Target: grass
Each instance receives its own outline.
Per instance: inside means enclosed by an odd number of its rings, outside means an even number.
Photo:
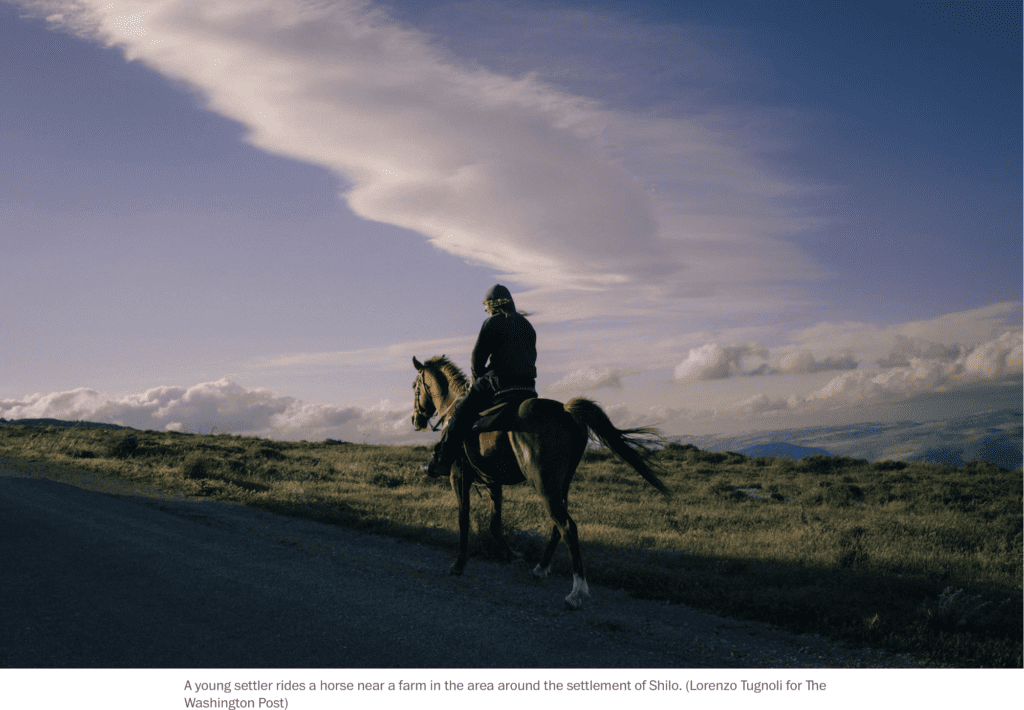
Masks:
[[[789,630],[914,656],[921,664],[963,667],[1022,667],[1022,473],[973,462],[960,469],[939,465],[813,456],[798,461],[707,452],[688,446],[668,445],[654,460],[675,497],[664,498],[606,450],[588,450],[570,493],[570,509],[579,526],[589,581],[598,585],[629,590],[635,596],[685,604],[714,613],[772,623]],[[399,537],[456,551],[457,509],[447,481],[428,480],[418,469],[429,454],[428,448],[360,445],[342,442],[290,443],[226,435],[28,426],[0,426],[0,456],[72,466],[193,496],[243,503],[269,511]],[[549,530],[536,494],[521,485],[506,490],[504,523],[509,542],[533,561],[539,557]],[[486,500],[473,495],[471,555],[491,556]],[[552,572],[569,577],[568,555],[560,549]]]

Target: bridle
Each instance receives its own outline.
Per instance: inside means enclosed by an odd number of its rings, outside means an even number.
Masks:
[[[436,404],[434,414],[427,414],[424,410],[420,408],[420,400],[421,388],[426,388],[429,395],[430,391],[425,382],[424,371],[421,371],[413,385],[415,391],[414,404],[414,414],[418,417],[423,417],[427,424],[436,433],[445,421],[449,413],[459,399],[453,400],[451,404],[442,412],[437,411]],[[438,415],[438,420],[434,425],[430,425],[430,420],[434,415]],[[433,406],[433,397],[431,393],[430,401]]]

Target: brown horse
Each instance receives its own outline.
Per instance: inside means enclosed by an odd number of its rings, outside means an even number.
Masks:
[[[541,498],[552,523],[550,539],[540,561],[532,572],[538,577],[547,577],[559,540],[563,538],[569,550],[573,571],[573,589],[565,599],[568,608],[577,609],[582,605],[582,597],[589,594],[580,553],[577,528],[567,509],[567,497],[571,481],[591,436],[609,448],[663,494],[670,494],[643,458],[648,444],[660,436],[655,429],[647,427],[623,430],[614,427],[600,406],[588,399],[576,398],[564,404],[553,400],[534,398],[522,402],[506,431],[487,432],[468,438],[460,458],[451,468],[451,484],[458,500],[460,539],[459,555],[450,568],[450,574],[461,574],[467,562],[470,491],[473,482],[482,482],[489,490],[491,505],[490,530],[506,560],[522,556],[513,551],[504,539],[501,521],[502,487],[529,481]],[[440,417],[436,427],[447,420],[455,404],[470,386],[461,370],[442,355],[422,363],[412,357],[418,373],[413,385],[415,393],[413,423],[417,431],[425,429],[435,413]]]

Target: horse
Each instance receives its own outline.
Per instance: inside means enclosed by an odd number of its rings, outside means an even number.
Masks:
[[[459,553],[448,574],[461,575],[467,562],[470,495],[472,484],[480,481],[489,491],[491,515],[490,529],[504,561],[522,558],[506,542],[502,533],[501,512],[503,486],[529,482],[540,497],[552,523],[550,539],[533,573],[539,579],[547,576],[559,541],[563,539],[569,551],[573,572],[573,589],[564,601],[568,609],[579,609],[589,592],[580,552],[577,526],[568,512],[568,493],[571,481],[591,437],[605,445],[656,489],[666,495],[672,495],[645,460],[652,444],[662,438],[655,428],[646,427],[618,430],[599,405],[587,398],[574,398],[565,403],[534,397],[521,402],[511,418],[505,420],[506,430],[481,433],[467,438],[460,457],[451,468],[450,481],[458,503],[459,531]],[[414,428],[418,431],[425,429],[435,414],[439,417],[435,431],[448,419],[454,406],[469,388],[465,374],[442,354],[422,363],[413,356],[413,363],[418,373],[414,382]]]

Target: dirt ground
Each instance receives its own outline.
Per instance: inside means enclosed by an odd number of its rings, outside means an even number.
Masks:
[[[562,600],[572,587],[569,579],[534,580],[525,564],[506,565],[471,559],[464,577],[446,575],[452,552],[258,511],[244,506],[175,496],[82,471],[0,458],[0,558],[3,568],[0,602],[0,668],[774,668],[911,667],[913,659],[867,650],[846,649],[818,637],[792,635],[766,625],[717,617],[681,606],[633,599],[623,592],[591,586],[591,594],[580,611],[565,611]]]

